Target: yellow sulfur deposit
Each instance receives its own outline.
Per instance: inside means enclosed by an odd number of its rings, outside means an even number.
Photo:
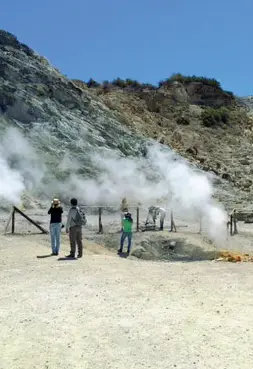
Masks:
[[[253,256],[251,256],[248,254],[242,254],[225,250],[220,250],[222,251],[218,251],[216,255],[216,261],[220,261],[237,262],[253,262]]]

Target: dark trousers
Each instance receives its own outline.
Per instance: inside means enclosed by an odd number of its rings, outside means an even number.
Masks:
[[[164,219],[160,219],[160,230],[163,230],[164,226]]]
[[[131,250],[132,234],[131,232],[122,232],[120,243],[120,247],[119,252],[123,252],[124,242],[127,237],[128,241],[128,247],[127,251],[129,254]]]
[[[74,258],[76,251],[76,244],[78,247],[78,256],[82,256],[83,252],[82,235],[82,227],[78,226],[74,226],[69,229],[70,248],[70,253]]]

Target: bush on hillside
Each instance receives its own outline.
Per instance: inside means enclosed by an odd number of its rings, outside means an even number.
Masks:
[[[141,85],[137,80],[133,80],[128,78],[125,82],[126,82],[126,86],[134,88],[140,88],[141,86]]]
[[[99,87],[100,85],[98,82],[91,78],[90,78],[88,82],[86,83],[87,87],[90,87],[88,88],[93,87]]]
[[[110,82],[106,80],[104,81],[103,81],[102,85],[102,89],[104,93],[106,93],[110,91]]]
[[[146,88],[151,89],[155,89],[155,86],[152,85],[147,83],[145,84],[143,84],[141,83],[136,80],[131,80],[133,79],[128,78],[124,80],[120,78],[118,78],[110,82],[106,81],[107,83],[118,87],[123,89],[128,87],[134,89],[142,89]]]
[[[218,109],[210,108],[206,109],[202,112],[201,117],[203,124],[206,127],[214,127],[221,124],[227,124],[229,120],[230,114],[227,108],[222,107]]]
[[[174,82],[178,82],[184,84],[188,84],[192,82],[201,82],[201,83],[216,87],[220,89],[221,89],[220,81],[219,83],[217,80],[205,77],[199,77],[194,75],[192,76],[185,76],[179,73],[175,73],[177,74],[174,74],[169,78],[165,80],[160,81],[159,83],[159,87],[166,86],[173,84]]]
[[[112,85],[122,88],[125,88],[126,86],[126,81],[123,80],[119,78],[116,79],[111,82]]]
[[[182,116],[178,117],[176,121],[178,123],[176,124],[183,125],[189,125],[190,123],[190,119],[187,117]]]

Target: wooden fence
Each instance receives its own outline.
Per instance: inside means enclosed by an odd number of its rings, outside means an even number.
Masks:
[[[233,209],[229,215],[229,220],[227,223],[227,227],[230,231],[231,236],[238,234],[238,230],[237,223],[243,221],[249,223],[253,223],[253,210]],[[38,223],[18,208],[14,206],[12,209],[10,216],[8,220],[5,228],[4,233],[7,233],[8,229],[11,224],[11,233],[14,234],[15,232],[15,224],[16,214],[19,214],[38,229],[44,234],[50,233]],[[100,234],[104,233],[103,219],[103,215],[106,211],[106,209],[111,208],[116,209],[112,206],[96,206],[80,205],[81,208],[91,208],[98,209],[98,226],[98,233]],[[175,221],[173,210],[168,211],[168,208],[166,213],[170,215],[168,232],[177,232],[179,228],[183,227],[187,227],[187,225],[176,224],[177,221]],[[135,216],[136,232],[143,231],[145,227],[142,227],[140,221],[140,208],[137,206],[131,208],[134,209]],[[202,233],[202,222],[200,217],[199,224],[199,232],[197,233]]]

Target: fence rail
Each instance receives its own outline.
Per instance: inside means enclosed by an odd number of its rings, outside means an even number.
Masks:
[[[95,232],[100,234],[105,233],[110,233],[119,231],[121,227],[120,211],[117,206],[113,205],[107,206],[103,205],[99,206],[93,205],[85,205],[81,204],[80,207],[86,213],[88,222],[86,227],[86,231],[93,233]],[[18,207],[13,207],[10,215],[7,221],[4,221],[5,224],[4,233],[11,232],[13,235],[15,232],[22,233],[27,226],[23,228],[24,222],[20,222],[20,216],[25,219],[26,223],[33,227],[35,227],[41,232],[45,234],[48,233],[49,225],[49,216],[47,216],[47,209],[33,209],[22,211]],[[195,221],[190,218],[186,219],[185,215],[171,209],[167,208],[164,229],[166,229],[170,232],[205,233],[206,230],[200,216],[199,219],[195,218]],[[232,236],[238,234],[238,222],[253,223],[253,210],[233,209],[228,215],[228,220],[226,225],[230,235]],[[148,230],[145,225],[148,214],[148,208],[145,208],[137,206],[132,206],[128,208],[132,214],[135,225],[134,231],[157,230],[156,224]],[[65,209],[63,223],[66,217],[67,211],[69,209]],[[240,232],[245,230],[240,226]]]
[[[85,228],[91,232],[95,232],[100,234],[120,230],[121,226],[120,210],[115,206],[98,206],[80,205],[80,207],[85,213],[87,217],[87,225]],[[50,217],[47,214],[47,209],[37,209],[21,210],[17,207],[13,207],[10,216],[5,224],[4,233],[23,233],[29,224],[33,229],[37,228],[41,232],[45,234],[48,233]],[[135,224],[134,231],[138,232],[146,230],[157,230],[156,223],[149,229],[145,226],[148,214],[148,209],[137,206],[133,206],[128,208],[132,214]],[[166,209],[165,228],[166,229],[171,232],[177,232],[179,228],[184,228],[188,225],[180,225],[178,218],[171,209]],[[64,209],[63,225],[65,224],[66,216],[68,209]],[[20,219],[24,218],[26,222],[26,226],[24,228],[24,222]],[[31,232],[30,227],[28,232]]]

